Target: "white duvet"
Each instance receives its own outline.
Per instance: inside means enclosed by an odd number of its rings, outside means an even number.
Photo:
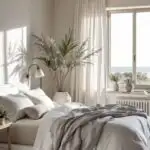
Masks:
[[[150,150],[150,145],[149,141],[150,137],[150,118],[146,119],[143,117],[135,116],[131,116],[129,117],[117,118],[110,121],[105,125],[102,135],[99,140],[99,143],[97,147],[97,150]],[[64,115],[68,113],[71,109],[71,108],[65,106],[61,106],[52,110],[48,113],[45,116],[44,120],[40,126],[37,135],[35,142],[34,147],[35,150],[51,150],[51,141],[52,143],[50,132],[50,128],[52,124],[55,119]]]

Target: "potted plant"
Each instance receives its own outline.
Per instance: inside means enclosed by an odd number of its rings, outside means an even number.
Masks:
[[[110,74],[110,80],[112,81],[113,87],[114,92],[115,91],[119,91],[119,87],[118,83],[120,79],[120,74],[118,73],[112,74],[114,73]]]
[[[1,105],[0,108],[0,125],[4,125],[5,124],[7,119],[8,119],[8,115],[5,109],[4,110],[4,106]]]
[[[92,56],[100,52],[101,50],[102,49],[94,50],[95,49],[90,50],[87,48],[88,40],[85,41],[81,43],[78,41],[74,40],[73,35],[73,30],[69,30],[69,33],[65,35],[64,39],[62,39],[60,43],[57,43],[54,39],[50,37],[46,37],[42,36],[40,37],[36,35],[32,35],[35,39],[35,44],[41,52],[41,55],[38,57],[33,58],[42,61],[49,69],[49,70],[53,75],[56,82],[56,88],[57,92],[55,93],[54,100],[60,101],[58,99],[63,102],[64,101],[71,101],[71,99],[68,93],[68,92],[65,91],[64,86],[66,79],[75,67],[87,64],[92,64],[89,59]]]
[[[132,90],[132,79],[131,78],[127,78],[126,80],[125,78],[125,89],[127,93],[130,93]]]

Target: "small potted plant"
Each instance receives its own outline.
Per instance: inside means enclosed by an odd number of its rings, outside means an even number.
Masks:
[[[8,115],[5,109],[4,110],[4,106],[1,105],[0,108],[0,125],[4,125],[5,124],[7,119],[8,119]]]
[[[110,80],[112,81],[113,87],[114,92],[115,91],[119,91],[119,87],[118,83],[120,79],[120,75],[117,73],[113,74],[110,74]]]
[[[127,78],[126,80],[125,78],[125,88],[127,93],[131,93],[132,89],[132,79],[131,78]]]

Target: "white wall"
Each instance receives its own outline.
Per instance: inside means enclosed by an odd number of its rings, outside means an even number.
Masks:
[[[48,35],[52,34],[53,29],[52,25],[53,7],[53,0],[0,0],[0,30],[5,30],[19,27],[23,26],[27,26],[28,28],[28,35],[32,32],[34,32],[36,34],[42,34],[40,33],[48,34]]]
[[[31,31],[37,34],[41,34],[42,33],[47,35],[52,34],[50,33],[54,30],[52,28],[53,24],[53,0],[31,0]]]
[[[31,32],[36,34],[39,35],[42,33],[46,34],[47,35],[52,35],[53,33],[53,0],[0,0],[0,31],[11,29],[23,26],[27,26],[28,28],[28,50],[30,51],[33,49],[32,44]],[[47,76],[48,72],[47,70],[46,73],[47,78],[43,79],[46,84],[43,83],[45,91],[50,95],[49,92],[50,94],[49,86],[52,84],[50,84],[48,76]]]
[[[14,28],[20,26],[29,25],[30,19],[30,10],[29,12],[30,6],[30,0],[0,0],[0,30]]]
[[[57,40],[60,40],[63,36],[64,38],[64,34],[66,34],[68,32],[69,28],[72,28],[74,19],[74,14],[75,4],[75,0],[55,0],[54,7],[54,35]]]
[[[53,36],[53,10],[53,0],[31,0],[31,33],[33,33],[40,36],[41,34]],[[50,76],[49,71],[44,65],[40,64],[41,68],[43,69],[45,73],[45,77],[43,79],[43,87],[42,87],[47,94],[47,95],[52,96],[52,81]],[[37,48],[35,46],[31,45],[32,50],[35,54],[35,51],[37,51]],[[36,87],[36,80],[32,80],[33,86],[34,88],[34,84]],[[31,43],[32,45],[32,41],[33,42],[31,38]]]

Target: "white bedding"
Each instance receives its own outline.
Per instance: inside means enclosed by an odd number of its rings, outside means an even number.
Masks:
[[[129,116],[131,117],[118,118],[113,120],[108,123],[107,124],[104,129],[98,145],[97,150],[149,150],[150,148],[149,144],[150,130],[149,125],[150,127],[150,118],[146,119],[142,117],[134,116]],[[38,131],[38,133],[35,141],[34,148],[36,150],[50,150],[52,139],[51,141],[51,136],[49,131],[52,124],[55,119],[64,115],[70,111],[71,110],[67,107],[63,106],[52,110],[46,115]]]

